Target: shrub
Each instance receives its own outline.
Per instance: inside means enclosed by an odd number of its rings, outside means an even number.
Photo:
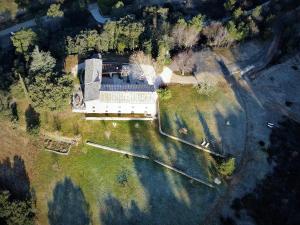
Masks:
[[[172,93],[170,89],[165,89],[167,88],[162,89],[162,88],[157,91],[157,92],[159,96],[159,98],[163,101],[165,101],[171,99],[172,95]]]
[[[218,167],[219,173],[226,177],[231,176],[233,173],[235,169],[235,158],[232,157],[227,160],[221,163]]]
[[[130,174],[130,173],[127,169],[123,168],[122,169],[120,172],[116,177],[117,182],[121,185],[124,186],[128,183],[128,178]]]

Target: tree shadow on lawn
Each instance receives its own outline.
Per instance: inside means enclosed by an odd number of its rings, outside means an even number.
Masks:
[[[40,114],[36,111],[35,110],[31,105],[30,103],[28,106],[28,107],[25,112],[26,126],[27,133],[28,132],[34,132],[38,130],[40,126]]]
[[[221,147],[214,135],[213,135],[205,118],[203,114],[197,108],[197,114],[200,122],[203,128],[204,134],[206,139],[204,140],[210,144],[208,148],[215,152],[219,152],[221,151]]]
[[[213,201],[216,195],[215,191],[211,190],[207,187],[194,183],[190,183],[188,179],[168,172],[167,169],[163,169],[156,165],[146,161],[137,159],[134,163],[140,180],[146,193],[147,201],[146,209],[138,207],[138,200],[131,200],[127,205],[123,203],[115,197],[108,195],[104,200],[101,206],[100,213],[100,218],[101,224],[108,225],[185,225],[197,225],[201,224],[201,219],[203,215],[203,209],[205,209],[205,204]]]
[[[64,180],[57,183],[53,191],[53,200],[48,202],[48,217],[50,225],[89,225],[91,221],[90,220],[90,215],[89,206],[85,199],[84,195],[80,187],[75,185],[70,178],[66,177]]]
[[[181,138],[185,140],[194,144],[198,144],[200,142],[201,144],[201,140],[198,140],[200,139],[196,137],[194,128],[192,129],[190,129],[190,127],[186,120],[184,119],[176,112],[174,116],[175,116],[175,118],[172,123],[168,115],[165,111],[163,111],[161,117],[161,126],[163,131],[170,135],[177,136],[175,137]],[[187,133],[181,132],[179,131],[184,128],[188,129],[187,130]]]
[[[243,142],[245,140],[244,136],[246,135],[245,127],[246,129],[246,123],[244,117],[241,113],[231,112],[228,113],[228,115],[224,115],[219,111],[217,110],[214,115],[217,122],[217,128],[219,132],[219,134],[221,138],[219,148],[221,152],[225,155],[230,156],[228,155],[233,155],[237,158],[238,158],[243,147],[244,147]]]
[[[19,156],[14,156],[13,161],[13,162],[8,158],[0,162],[0,190],[8,190],[10,193],[12,198],[15,199],[23,201],[24,200],[29,199],[31,198],[30,181],[25,167],[24,160]]]
[[[210,203],[215,199],[217,192],[204,185],[193,182],[187,178],[147,160],[133,158],[133,160],[137,176],[144,189],[146,201],[146,208],[140,208],[138,203],[139,199],[135,200],[130,200],[127,204],[110,194],[104,199],[100,209],[100,221],[105,225],[162,225],[200,225],[206,208],[206,203]],[[143,135],[148,138],[148,151],[152,159],[158,159],[172,166],[177,167],[182,170],[188,170],[188,167],[192,167],[195,171],[203,168],[196,159],[196,154],[202,154],[195,150],[191,149],[186,149],[188,146],[175,142],[162,136],[154,140],[150,134],[149,129],[145,129]],[[131,135],[133,139],[132,149],[135,151],[140,148],[142,142],[146,141],[139,138],[135,138],[137,131],[131,123],[130,128]],[[158,141],[165,147],[162,152],[158,152],[154,145],[154,141]],[[162,159],[170,157],[169,162]],[[181,163],[179,159],[186,157]],[[189,156],[183,156],[187,152]],[[199,172],[192,175],[199,175]],[[172,148],[172,152],[168,151]]]
[[[169,138],[164,138],[165,144],[165,148],[173,150],[177,154],[170,156],[172,160],[172,166],[173,166],[188,173],[189,174],[202,179],[205,180],[211,175],[208,169],[209,167],[213,167],[211,163],[206,156],[209,154],[204,153],[200,150],[189,146],[183,143],[173,140]],[[197,143],[198,142],[193,129],[188,129],[188,125],[186,121],[178,116],[178,114],[175,114],[176,118],[176,122],[178,127],[183,127],[187,128],[187,134],[182,134],[180,138],[190,141],[193,143]],[[165,123],[170,124],[169,116],[165,115]],[[171,129],[171,134],[173,131]],[[210,159],[213,161],[213,158]]]

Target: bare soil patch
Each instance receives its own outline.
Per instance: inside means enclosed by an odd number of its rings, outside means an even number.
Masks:
[[[33,169],[33,165],[37,158],[39,151],[39,141],[35,140],[28,136],[25,132],[12,128],[10,123],[5,121],[0,121],[0,160],[3,160],[7,158],[13,159],[14,156],[20,156],[24,160],[27,172],[31,179],[36,173]]]

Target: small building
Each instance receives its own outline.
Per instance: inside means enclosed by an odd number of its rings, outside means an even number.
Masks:
[[[78,95],[76,96],[82,96],[82,100],[77,100],[73,98],[73,102],[80,102],[80,104],[73,104],[73,112],[78,112],[87,114],[87,116],[95,119],[120,117],[133,118],[147,118],[152,119],[156,117],[157,111],[157,105],[156,105],[158,97],[154,85],[149,83],[143,75],[142,71],[138,69],[138,66],[130,64],[116,66],[116,70],[112,69],[109,71],[101,71],[105,68],[114,68],[113,66],[103,65],[102,59],[96,58],[85,60],[84,84],[82,84],[82,95]]]

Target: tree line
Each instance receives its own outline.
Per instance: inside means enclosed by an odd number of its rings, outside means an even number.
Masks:
[[[38,46],[38,38],[36,33],[31,29],[25,29],[18,32],[10,38],[15,48],[16,53],[21,63],[23,58],[24,63],[19,65],[15,70],[23,79],[28,89],[33,106],[40,109],[45,109],[56,110],[62,108],[67,102],[72,90],[72,81],[71,77],[58,70],[56,66],[56,59],[52,56],[50,52],[40,50]]]

